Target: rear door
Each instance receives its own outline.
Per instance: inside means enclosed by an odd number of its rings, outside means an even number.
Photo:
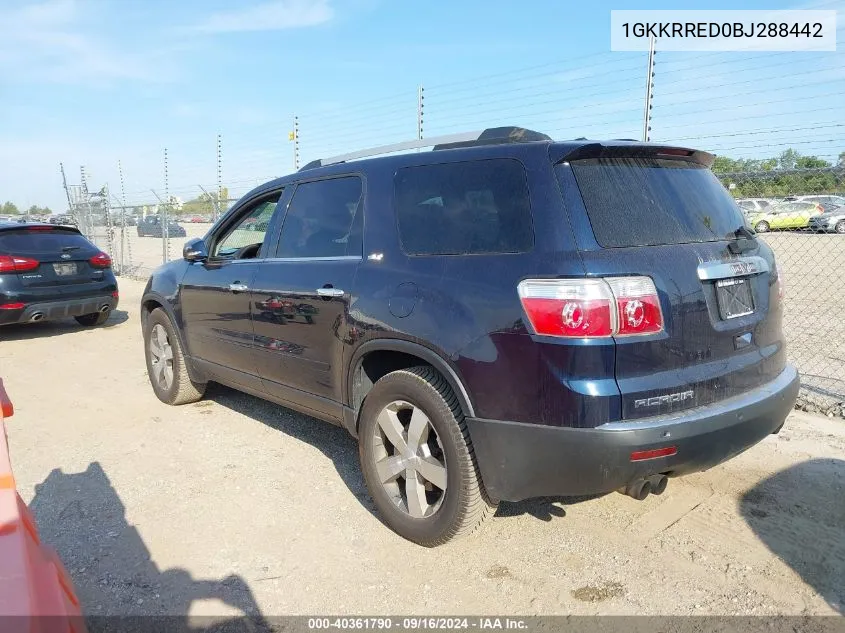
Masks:
[[[663,317],[663,331],[654,334],[616,338],[615,376],[622,396],[622,418],[632,419],[713,403],[774,379],[786,365],[774,257],[763,240],[736,240],[735,232],[744,222],[731,197],[707,167],[669,154],[665,156],[582,159],[556,166],[563,187],[578,187],[583,207],[569,209],[579,237],[582,257],[588,276],[649,276],[655,284]],[[619,306],[619,319],[638,319],[634,305]]]
[[[0,255],[9,255],[21,259],[24,263],[19,263],[17,277],[21,288],[33,300],[49,300],[52,296],[59,300],[89,296],[105,286],[105,269],[96,265],[92,259],[102,252],[75,229],[51,225],[39,225],[0,230]]]

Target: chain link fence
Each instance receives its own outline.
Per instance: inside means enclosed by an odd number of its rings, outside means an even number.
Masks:
[[[845,167],[809,169],[777,169],[720,173],[720,179],[737,200],[747,223],[775,252],[779,271],[783,276],[785,309],[783,326],[789,356],[801,372],[803,389],[801,407],[838,416],[845,415],[845,294]]]

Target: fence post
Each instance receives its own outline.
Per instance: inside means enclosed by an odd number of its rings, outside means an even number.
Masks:
[[[298,116],[294,116],[293,140],[294,144],[294,167],[295,171],[299,170],[300,157],[299,152],[299,129]]]
[[[417,135],[418,140],[423,140],[423,127],[424,105],[424,87],[420,85],[418,86],[417,101]]]
[[[649,50],[647,68],[647,75],[645,99],[642,140],[647,143],[650,139],[652,101],[653,97],[654,64],[655,52],[655,38],[652,36],[649,43]]]
[[[118,164],[121,192],[122,218],[121,223],[121,274],[124,274],[127,266],[131,267],[132,263],[131,248],[130,244],[131,242],[126,234],[127,221],[126,217],[127,211],[124,174],[122,168],[122,163],[118,159]]]
[[[215,221],[221,216],[220,203],[222,196],[222,136],[218,132],[217,139],[217,195],[216,202],[213,206],[214,211],[213,220]]]
[[[168,164],[168,150],[164,147],[164,190],[165,196],[161,211],[159,214],[161,228],[162,242],[162,261],[165,265],[169,260],[169,239],[168,231],[169,215],[168,211],[169,199]]]

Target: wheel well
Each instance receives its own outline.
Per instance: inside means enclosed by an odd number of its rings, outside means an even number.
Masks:
[[[142,302],[141,316],[142,326],[146,326],[146,322],[151,312],[156,309],[162,307],[162,304],[154,300],[150,299]]]
[[[428,362],[412,354],[389,350],[376,350],[365,355],[358,364],[353,377],[352,388],[352,400],[351,405],[354,410],[359,410],[364,398],[379,379],[391,372],[416,366],[432,366]]]

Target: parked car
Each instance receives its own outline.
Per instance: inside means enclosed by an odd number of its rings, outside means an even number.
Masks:
[[[137,233],[139,237],[163,237],[163,225],[159,216],[147,216],[138,223],[137,228]],[[186,229],[171,219],[167,224],[167,232],[169,237],[186,237]]]
[[[745,214],[765,212],[772,204],[772,201],[768,199],[758,198],[749,198],[747,199],[738,199],[737,203]]]
[[[810,219],[808,228],[813,231],[817,232],[845,234],[845,205],[839,206],[829,205],[829,210]]]
[[[209,221],[208,218],[202,216],[196,215],[189,217],[186,221],[190,223],[206,223]]]
[[[668,477],[704,470],[736,455],[781,428],[797,397],[799,377],[784,355],[780,274],[771,248],[746,227],[735,202],[710,170],[713,155],[690,149],[623,141],[552,141],[548,136],[519,128],[497,128],[482,133],[401,144],[404,149],[434,145],[433,151],[388,155],[388,148],[310,163],[296,173],[268,182],[247,194],[201,238],[186,243],[182,258],[154,270],[141,297],[145,357],[152,389],[161,401],[175,405],[199,400],[212,380],[345,427],[358,441],[363,478],[385,523],[405,538],[430,547],[471,531],[503,500],[516,501],[537,496],[594,494],[620,490],[637,499],[665,490]],[[313,307],[312,324],[257,318],[271,300]],[[251,245],[242,225],[270,213],[267,232]]]
[[[73,226],[77,226],[77,222],[73,216],[68,214],[63,214],[59,215],[54,215],[49,218],[49,224],[60,225]]]
[[[748,215],[748,223],[757,233],[763,233],[773,229],[798,229],[808,227],[811,218],[824,212],[820,204],[809,202],[784,202],[772,205],[765,212]]]
[[[825,212],[831,210],[831,207],[840,207],[845,206],[845,197],[837,195],[817,194],[812,195],[792,196],[785,199],[786,201],[805,202],[809,202],[819,204]]]
[[[75,227],[31,224],[0,224],[0,325],[50,320],[73,316],[81,325],[94,326],[103,324],[117,305],[119,296],[117,282],[111,268],[111,258],[88,240]]]

